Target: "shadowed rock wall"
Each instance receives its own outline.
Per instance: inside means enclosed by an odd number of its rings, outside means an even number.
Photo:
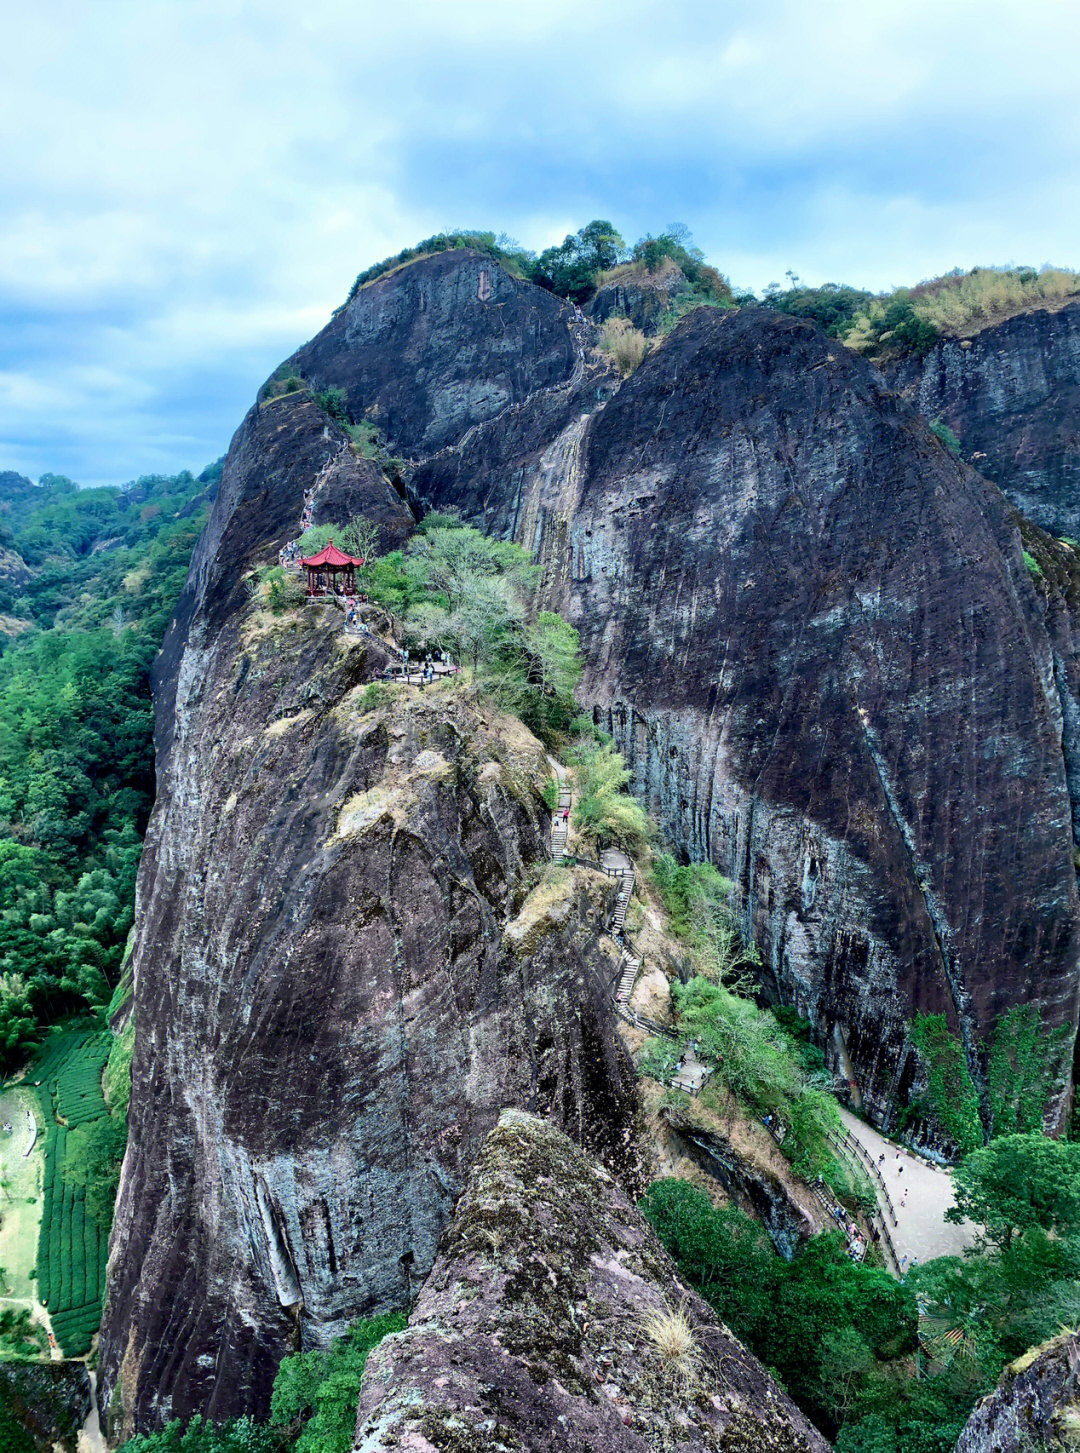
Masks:
[[[1040,309],[1021,314],[961,339],[943,339],[921,360],[886,361],[881,366],[889,383],[903,392],[928,420],[941,419],[958,436],[963,458],[997,484],[1021,513],[1055,535],[1080,538],[1080,302],[1054,310]]]

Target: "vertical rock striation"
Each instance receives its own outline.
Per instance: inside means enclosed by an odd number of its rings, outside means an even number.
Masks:
[[[1057,309],[1036,309],[983,328],[967,337],[942,339],[922,361],[915,358],[882,362],[882,370],[892,386],[901,390],[929,420],[942,420],[958,437],[964,458],[1000,487],[1010,501],[1027,517],[1056,536],[1080,537],[1080,302]]]

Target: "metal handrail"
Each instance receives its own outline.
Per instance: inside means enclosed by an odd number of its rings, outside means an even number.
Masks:
[[[884,1195],[887,1207],[892,1219],[894,1226],[898,1224],[898,1220],[893,1202],[886,1183],[878,1165],[860,1141],[845,1128],[843,1134],[844,1143],[853,1148],[856,1154],[870,1171],[878,1183]]]
[[[897,1275],[900,1275],[900,1260],[885,1216],[875,1195],[875,1214],[873,1219],[878,1222],[889,1252],[892,1258]],[[859,1149],[863,1149],[845,1128],[842,1140],[831,1132],[826,1131],[826,1138],[844,1155],[850,1159],[853,1153],[845,1142],[850,1141]],[[883,1189],[894,1226],[899,1225],[886,1188],[879,1173],[877,1177]],[[857,1155],[854,1163],[859,1164]]]

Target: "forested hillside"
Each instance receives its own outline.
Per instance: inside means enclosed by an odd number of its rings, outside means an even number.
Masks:
[[[198,476],[148,477],[122,488],[80,489],[66,477],[44,476],[38,485],[12,472],[0,474],[0,1071],[15,1069],[47,1024],[67,1015],[106,1005],[111,996],[132,917],[134,886],[143,830],[153,797],[152,716],[148,672],[182,583],[221,468],[215,464]]]

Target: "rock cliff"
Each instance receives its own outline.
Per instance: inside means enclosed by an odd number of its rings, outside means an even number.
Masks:
[[[914,1010],[942,1011],[963,1037],[977,1076],[983,1039],[1003,1008],[1030,1001],[1072,1035],[1078,1000],[1078,901],[1072,856],[1080,751],[1074,579],[1061,549],[1039,536],[1038,579],[1026,567],[1014,514],[997,490],[948,453],[870,367],[803,321],[760,310],[692,313],[621,387],[594,355],[595,326],[572,307],[465,250],[420,260],[368,284],[292,362],[313,386],[342,388],[354,419],[372,418],[405,466],[412,508],[449,507],[539,553],[547,598],[579,626],[587,663],[582,696],[626,752],[641,791],[681,851],[712,859],[736,884],[740,912],[763,948],[766,990],[797,1007],[871,1112],[886,1121],[916,1074],[904,1027]],[[546,853],[539,744],[469,701],[411,694],[386,702],[367,688],[385,658],[375,642],[342,640],[329,606],[273,618],[251,602],[249,574],[295,532],[304,491],[315,486],[315,521],[362,513],[378,521],[387,547],[408,535],[414,513],[375,466],[352,455],[346,434],[301,391],[255,408],[238,431],[156,677],[159,790],[140,873],[135,954],[137,1030],[130,1135],[112,1247],[102,1376],[127,1428],[190,1412],[263,1411],[277,1359],[289,1345],[323,1343],[357,1315],[401,1304],[422,1280],[481,1140],[506,1104],[547,1112],[613,1165],[627,1166],[634,1092],[601,985],[611,966],[596,940],[606,889],[585,873],[561,898],[538,880]],[[1059,1124],[1068,1095],[1064,1066],[1049,1119]]]
[[[200,1411],[215,1420],[246,1411],[264,1415],[279,1356],[294,1346],[324,1345],[360,1315],[406,1305],[425,1275],[481,1140],[508,1103],[547,1113],[612,1164],[626,1165],[634,1106],[632,1069],[613,1032],[607,985],[618,966],[597,945],[612,889],[589,871],[546,883],[548,813],[539,795],[549,771],[541,747],[519,723],[495,716],[461,689],[388,687],[372,681],[388,655],[375,639],[346,637],[333,604],[274,615],[251,600],[244,573],[294,534],[304,490],[317,481],[316,519],[358,512],[378,517],[391,541],[409,529],[409,512],[377,472],[353,459],[314,405],[288,397],[249,415],[231,449],[217,503],[159,667],[159,793],[142,860],[135,951],[136,1035],[129,1137],[112,1240],[102,1366],[114,1434]]]
[[[1037,1453],[1042,1450],[1075,1448],[1080,1426],[1080,1398],[1078,1394],[1078,1374],[1080,1370],[1080,1340],[1075,1333],[1066,1333],[1024,1355],[1006,1369],[994,1391],[980,1401],[964,1427],[956,1446],[956,1453]]]
[[[531,1116],[506,1111],[485,1143],[406,1330],[385,1341],[370,1357],[362,1385],[355,1453],[395,1449],[424,1453],[683,1453],[816,1453],[829,1447],[753,1357],[736,1341],[701,1299],[679,1280],[675,1265],[613,1179],[551,1126]],[[670,1342],[672,1317],[679,1339]]]
[[[963,457],[997,485],[1023,514],[1054,535],[1080,539],[1080,328],[1080,303],[1059,308],[1031,310],[961,338],[942,339],[923,360],[911,359],[882,362],[885,378],[904,393],[929,420],[941,420],[958,437]]]
[[[1031,580],[1014,520],[999,492],[950,455],[865,363],[803,321],[749,308],[733,314],[701,309],[684,321],[617,392],[583,367],[563,380],[556,410],[550,388],[487,419],[462,419],[458,443],[427,452],[424,431],[395,434],[395,446],[412,457],[412,488],[421,504],[459,508],[490,530],[515,536],[541,556],[550,599],[580,627],[588,665],[582,694],[628,755],[640,790],[681,849],[711,859],[737,883],[745,921],[764,949],[771,991],[809,1016],[834,1065],[854,1080],[869,1111],[883,1120],[916,1073],[903,1028],[914,1011],[943,1012],[963,1038],[978,1080],[983,1043],[997,1015],[1016,1001],[1039,1003],[1048,1024],[1074,1028],[1078,987],[1077,893],[1072,858],[1077,775],[1075,607]],[[458,254],[456,295],[470,298],[465,334],[499,325],[474,299],[478,259]],[[452,350],[452,323],[434,332],[423,310],[403,352]],[[391,276],[349,305],[353,313],[388,311]],[[1059,1124],[1067,1092],[1064,1065],[1050,1122]],[[339,332],[365,338],[370,326],[358,317]]]

